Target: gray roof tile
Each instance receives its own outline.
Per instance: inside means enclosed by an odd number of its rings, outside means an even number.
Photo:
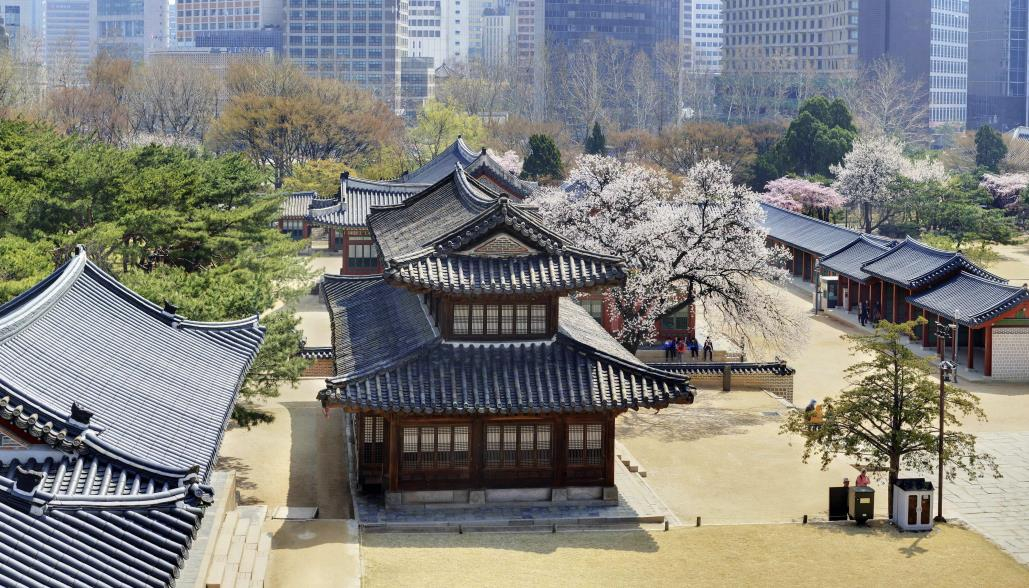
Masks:
[[[290,194],[286,197],[280,206],[280,217],[288,219],[302,219],[306,217],[309,209],[317,197],[316,192],[299,192]]]
[[[865,273],[910,289],[924,287],[952,273],[959,271],[966,271],[994,281],[1003,280],[970,262],[961,253],[935,249],[908,237],[902,242],[866,263],[861,268]]]
[[[471,150],[459,136],[457,140],[420,168],[397,178],[397,182],[432,185],[445,178],[452,173],[457,164],[463,169],[475,161],[480,152]]]
[[[367,217],[373,207],[381,207],[397,205],[428,187],[423,184],[402,184],[394,182],[378,182],[345,176],[341,184],[343,196],[341,200],[337,198],[326,206],[311,209],[307,219],[315,225],[351,228],[367,228]]]
[[[839,250],[821,258],[820,262],[821,266],[838,274],[864,282],[870,276],[861,268],[865,263],[878,257],[888,250],[889,246],[878,240],[870,238],[866,235],[861,235],[856,239]]]
[[[951,279],[927,291],[908,297],[907,301],[914,305],[953,320],[957,314],[957,321],[962,324],[975,326],[983,323],[1029,299],[1028,289],[985,278],[962,271]]]
[[[196,323],[170,313],[133,293],[92,263],[81,252],[41,283],[0,307],[0,415],[26,431],[67,449],[67,439],[76,437],[80,449],[116,456],[154,471],[181,472],[198,465],[204,475],[212,463],[238,389],[261,344],[264,331],[255,317],[233,323]],[[71,404],[78,403],[94,413],[88,430],[69,433]]]
[[[850,243],[860,235],[860,233],[847,228],[829,223],[798,213],[782,209],[766,203],[760,203],[766,215],[764,225],[769,237],[818,256],[823,256],[836,251]]]

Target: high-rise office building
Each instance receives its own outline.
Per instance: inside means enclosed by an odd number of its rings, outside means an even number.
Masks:
[[[16,48],[26,52],[31,52],[35,48],[19,46],[22,41],[29,43],[35,43],[42,40],[42,0],[0,0],[0,15],[3,19],[5,29],[9,37],[12,48]]]
[[[530,70],[542,68],[542,59],[536,59],[543,54],[545,45],[544,22],[544,16],[545,0],[512,0],[509,10],[514,10],[513,32],[514,46],[514,55],[516,62],[520,67]]]
[[[852,72],[857,66],[858,44],[858,18],[859,0],[764,0],[757,2],[750,0],[723,0],[723,19],[724,43],[722,67],[727,72],[808,72],[828,74]]]
[[[718,72],[721,66],[723,39],[722,0],[682,0],[680,32],[682,43],[684,62],[684,68],[690,71],[701,71]]]
[[[861,0],[860,19],[860,57],[862,62],[869,63],[881,57],[893,58],[904,66],[906,76],[910,79],[922,82],[928,94],[930,124],[966,125],[967,112],[969,21],[969,0]]]
[[[289,58],[302,66],[308,74],[355,83],[371,90],[393,107],[400,109],[401,62],[407,55],[408,31],[408,0],[286,0],[284,51]]]
[[[976,0],[970,3],[968,41],[968,106],[967,127],[974,130],[986,123],[1003,132],[1027,122],[1027,72],[1029,65],[1027,58],[1029,19],[1029,0]]]
[[[226,31],[252,31],[278,29],[282,28],[284,12],[283,0],[176,0],[176,43],[183,46],[194,46],[196,36],[205,32]],[[324,3],[311,0],[301,5],[317,14]]]
[[[545,5],[545,30],[547,46],[555,48],[574,46],[584,41],[605,39],[630,46],[634,49],[653,52],[660,43],[680,43],[679,33],[681,0],[652,0],[645,2],[630,0],[583,1],[579,0],[546,0]]]
[[[50,84],[64,84],[81,80],[92,57],[90,33],[90,0],[43,0],[43,58]]]
[[[463,62],[468,59],[470,46],[469,11],[467,0],[409,0],[408,13],[408,53],[410,57],[427,57],[432,59],[435,67]]]
[[[480,18],[481,34],[480,38],[481,48],[481,57],[485,63],[495,67],[509,63],[514,51],[514,40],[513,35],[514,15],[508,12],[507,7],[500,7],[496,8],[488,7],[484,11]]]
[[[90,3],[90,41],[94,53],[141,62],[147,54],[167,48],[167,18],[169,7],[167,0],[95,0]]]

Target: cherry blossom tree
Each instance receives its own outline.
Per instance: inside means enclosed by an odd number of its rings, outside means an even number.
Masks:
[[[496,153],[492,149],[488,149],[487,153],[496,160],[503,169],[516,175],[521,173],[524,162],[515,150],[508,150],[501,155]]]
[[[760,227],[764,217],[757,194],[733,184],[728,166],[704,160],[689,170],[677,191],[665,173],[603,156],[580,155],[569,178],[572,192],[547,187],[533,198],[541,214],[578,246],[627,259],[628,277],[624,286],[606,290],[606,305],[623,323],[616,337],[630,352],[655,339],[655,320],[683,302],[701,306],[710,325],[717,325],[724,337],[752,349],[760,345],[783,353],[804,337],[801,317],[779,303],[779,295],[766,283],[784,280],[785,249],[766,247],[766,232]]]
[[[997,205],[1002,206],[1007,206],[1016,201],[1021,193],[1029,184],[1029,174],[1025,173],[991,174],[988,173],[983,175],[980,186],[986,189],[993,197]]]
[[[863,231],[870,232],[890,216],[890,205],[898,195],[898,180],[907,180],[918,183],[945,181],[946,173],[941,163],[928,159],[910,159],[904,155],[901,143],[893,138],[885,136],[862,137],[854,143],[854,147],[844,158],[841,164],[833,166],[829,169],[836,179],[831,186],[849,202],[857,203],[861,207]],[[879,223],[872,225],[872,208],[879,208],[881,213]]]
[[[762,195],[762,199],[770,203],[794,201],[795,206],[784,206],[790,210],[800,211],[823,220],[828,220],[829,211],[842,207],[847,200],[831,187],[799,178],[783,177],[766,184],[766,194]]]

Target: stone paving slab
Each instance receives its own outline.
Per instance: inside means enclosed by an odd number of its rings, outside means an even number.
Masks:
[[[977,433],[977,445],[979,450],[992,454],[997,461],[1002,478],[996,479],[991,476],[972,481],[961,476],[953,482],[945,482],[944,489],[945,498],[944,516],[959,518],[1009,553],[1022,564],[1029,565],[1029,432]]]

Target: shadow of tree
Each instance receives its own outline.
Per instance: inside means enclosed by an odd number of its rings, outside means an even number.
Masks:
[[[745,434],[749,428],[780,419],[776,416],[764,416],[753,410],[743,410],[705,406],[671,407],[658,413],[650,412],[625,413],[616,423],[616,436],[624,438],[645,437],[655,438],[665,441],[691,441],[718,435],[736,435]]]
[[[215,469],[231,471],[235,473],[238,500],[238,504],[246,506],[260,503],[260,501],[253,497],[248,497],[239,492],[239,490],[250,491],[256,489],[257,485],[250,477],[250,473],[252,468],[241,459],[233,457],[222,456],[217,459]]]

